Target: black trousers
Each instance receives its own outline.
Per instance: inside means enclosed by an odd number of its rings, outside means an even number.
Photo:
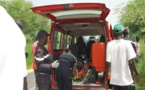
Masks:
[[[130,85],[126,86],[122,86],[112,85],[113,89],[114,90],[131,90],[131,86]]]
[[[57,85],[59,90],[72,90],[72,77],[70,67],[68,63],[66,62],[61,61],[58,68],[56,70],[56,77]]]
[[[36,77],[36,81],[38,88],[38,90],[53,90],[51,88],[51,84],[50,75],[46,75],[38,72],[35,73]]]

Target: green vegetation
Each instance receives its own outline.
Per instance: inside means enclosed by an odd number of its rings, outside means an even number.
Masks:
[[[136,65],[140,78],[140,82],[138,83],[136,83],[136,90],[145,90],[145,70],[144,72],[145,68],[145,44],[143,40],[141,40],[140,42],[141,46],[140,44],[141,48],[141,55],[140,62],[137,64]]]
[[[48,31],[49,33],[50,25],[51,21],[50,23],[49,20],[45,18],[40,15],[33,13],[31,9],[32,7],[32,3],[27,0],[28,1],[24,0],[0,0],[0,5],[4,7],[7,11],[15,20],[19,20],[23,22],[24,26],[24,30],[23,31],[27,39],[27,43],[32,43],[34,39],[34,34],[36,34],[40,29],[44,29]]]
[[[27,63],[27,69],[31,69],[33,65],[33,61],[32,48],[32,44],[34,43],[29,43],[28,45],[27,43],[26,50],[27,54],[28,52]]]
[[[125,26],[129,27],[130,31],[132,37],[136,37],[134,36],[139,35],[141,37],[145,37],[145,13],[144,8],[145,4],[145,0],[129,0],[129,1],[125,7],[122,3],[122,5],[118,5],[118,8],[117,6],[115,10],[116,12],[116,13],[120,14],[120,23]]]

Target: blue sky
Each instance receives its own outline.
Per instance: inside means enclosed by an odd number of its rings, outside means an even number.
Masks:
[[[109,21],[109,23],[113,26],[118,23],[119,17],[119,15],[114,13],[114,10],[116,6],[122,4],[122,2],[124,6],[129,0],[29,0],[32,1],[34,7],[35,6],[39,6],[46,5],[57,4],[68,3],[72,3],[77,2],[75,3],[79,2],[77,3],[82,2],[90,2],[101,3],[105,3],[106,5],[111,11],[107,18],[107,21]]]

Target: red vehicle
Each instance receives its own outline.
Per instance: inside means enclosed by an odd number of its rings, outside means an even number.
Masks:
[[[91,89],[99,90],[103,90],[104,88],[104,80],[103,80],[105,69],[105,61],[106,55],[105,57],[106,50],[106,46],[107,42],[113,39],[113,35],[111,26],[109,25],[108,21],[105,20],[108,15],[110,11],[105,5],[106,4],[98,3],[71,3],[69,4],[62,4],[50,5],[34,7],[33,6],[32,11],[45,17],[49,19],[51,19],[52,22],[51,26],[50,35],[48,43],[49,43],[48,48],[48,50],[51,55],[52,60],[57,60],[60,54],[61,54],[67,49],[69,45],[77,43],[76,42],[76,38],[79,36],[83,36],[83,37],[87,43],[88,36],[92,36],[96,38],[96,42],[94,43],[93,44],[91,49],[92,49],[90,53],[91,57],[88,64],[87,65],[92,67],[96,69],[94,70],[99,73],[98,79],[102,81],[99,83],[93,83],[95,82],[87,83],[82,83],[82,81],[77,81],[73,80],[73,89],[85,90],[93,90]],[[53,74],[52,81],[52,85],[53,89],[56,89],[57,87],[55,79],[55,71]],[[105,41],[103,42],[99,42],[99,39],[101,35],[104,35],[105,37]]]

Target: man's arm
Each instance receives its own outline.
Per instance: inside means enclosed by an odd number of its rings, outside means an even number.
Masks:
[[[58,60],[53,61],[51,64],[45,64],[44,62],[45,58],[46,60],[50,60],[50,58],[49,54],[48,54],[44,56],[42,52],[38,52],[40,53],[36,53],[35,57],[37,66],[38,67],[42,70],[46,71],[47,70],[51,70],[51,68],[58,68],[59,64]]]
[[[77,74],[76,69],[77,71],[76,66],[73,66],[72,70],[72,74],[73,76],[77,76]]]
[[[37,66],[38,67],[42,70],[51,70],[49,69],[53,66],[51,64],[47,64],[43,63],[45,59],[50,59],[49,56],[49,54],[45,55],[44,55],[42,50],[41,50],[39,47],[36,51],[35,57]]]
[[[131,67],[132,71],[134,71],[136,79],[136,82],[139,82],[140,80],[139,75],[137,71],[134,63],[133,60],[129,60],[129,66]]]

